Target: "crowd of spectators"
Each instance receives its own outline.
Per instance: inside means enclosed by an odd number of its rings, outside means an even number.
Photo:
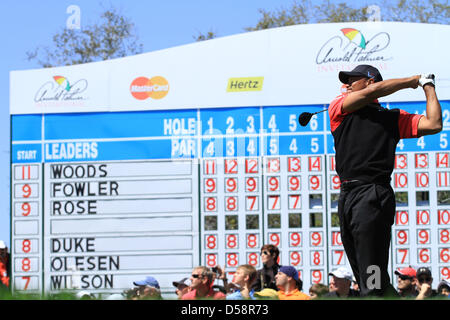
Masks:
[[[172,299],[188,300],[209,299],[244,300],[248,299],[255,300],[267,299],[276,300],[348,299],[347,298],[359,298],[359,291],[358,284],[351,271],[343,266],[329,273],[329,284],[315,283],[310,287],[307,293],[303,292],[303,283],[297,270],[292,266],[278,264],[280,251],[275,245],[264,245],[261,249],[261,260],[264,266],[258,270],[248,264],[238,265],[230,282],[227,277],[227,273],[219,266],[212,268],[201,266],[194,267],[190,275],[172,282],[176,296]],[[437,289],[433,289],[433,277],[430,269],[425,267],[415,269],[410,266],[395,271],[397,283],[397,294],[399,299],[411,299],[420,300],[436,298],[441,299],[450,299],[450,280],[442,279],[438,284]],[[133,282],[133,287],[120,293],[109,294],[104,300],[158,300],[163,298],[158,280],[152,276],[148,276],[144,279],[140,279]],[[8,250],[4,242],[0,240],[0,290],[9,290],[10,263]],[[79,300],[88,300],[99,299],[93,294],[84,290],[76,293],[75,298]]]
[[[308,293],[303,292],[303,283],[299,276],[298,271],[292,266],[278,265],[279,249],[272,245],[264,245],[261,249],[261,255],[263,267],[257,271],[253,266],[246,264],[238,266],[230,282],[227,278],[226,272],[219,266],[212,268],[201,266],[195,267],[192,271],[191,276],[173,282],[178,299],[185,300],[203,299],[250,300],[298,300],[359,298],[359,291],[358,284],[351,271],[344,267],[338,268],[329,273],[329,285],[322,283],[315,283],[309,289]],[[394,271],[397,278],[397,297],[392,298],[421,300],[431,298],[450,299],[450,280],[443,279],[439,284],[436,290],[432,289],[433,280],[430,269],[422,266],[416,270],[410,266]],[[159,289],[159,285],[155,278],[149,277],[144,281],[135,282],[137,294],[130,298],[129,294],[122,295],[120,299],[162,299],[160,294],[144,294],[146,287]]]

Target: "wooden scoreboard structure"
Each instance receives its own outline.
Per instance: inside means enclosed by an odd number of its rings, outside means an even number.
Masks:
[[[133,286],[133,282],[151,275],[159,280],[164,295],[171,296],[173,282],[189,275],[193,267],[221,265],[231,275],[239,264],[250,264],[261,269],[260,247],[270,242],[280,248],[280,264],[294,266],[298,270],[306,292],[313,283],[329,283],[328,273],[341,265],[350,268],[341,242],[337,213],[340,182],[335,170],[334,145],[326,112],[315,115],[305,128],[297,122],[299,113],[323,110],[339,92],[338,72],[364,63],[377,66],[385,79],[432,72],[436,74],[437,92],[443,111],[444,130],[436,135],[399,141],[391,183],[398,199],[393,227],[389,271],[395,284],[394,270],[410,265],[430,267],[435,281],[450,277],[450,66],[444,63],[448,45],[437,40],[450,38],[450,26],[439,25],[371,22],[361,23],[302,25],[236,35],[115,60],[67,67],[11,72],[11,211],[12,283],[14,290],[40,293],[83,289],[95,293],[120,292]],[[420,88],[401,91],[380,102],[388,108],[400,108],[412,113],[425,114],[424,94]],[[349,39],[342,30],[352,28],[363,35],[364,46]],[[433,51],[433,58],[423,61],[422,56]]]

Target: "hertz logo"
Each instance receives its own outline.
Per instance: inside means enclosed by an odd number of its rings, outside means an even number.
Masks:
[[[247,77],[243,78],[230,78],[228,82],[227,88],[227,92],[236,92],[257,91],[261,91],[262,89],[264,77]]]

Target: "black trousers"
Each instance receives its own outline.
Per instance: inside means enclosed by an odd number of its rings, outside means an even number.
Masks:
[[[394,296],[398,294],[390,282],[388,271],[389,249],[391,237],[391,229],[395,215],[395,195],[390,185],[384,185],[355,181],[342,184],[338,207],[338,212],[340,224],[341,237],[346,254],[360,289],[361,296],[375,295],[380,296]]]

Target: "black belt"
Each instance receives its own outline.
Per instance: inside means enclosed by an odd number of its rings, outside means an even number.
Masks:
[[[356,187],[368,184],[369,182],[358,180],[346,180],[341,183],[341,189],[344,191],[348,191]]]

